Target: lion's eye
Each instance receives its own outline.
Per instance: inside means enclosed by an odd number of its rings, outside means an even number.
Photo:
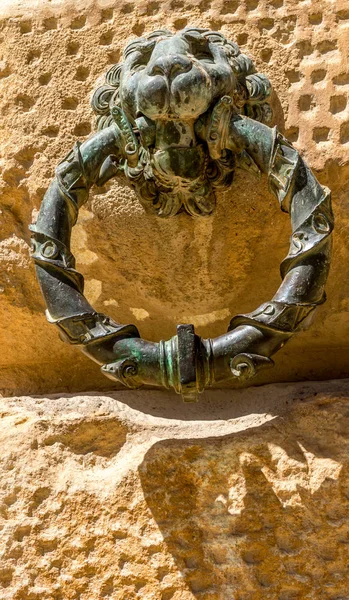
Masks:
[[[152,52],[151,48],[147,49],[142,51],[144,52],[138,52],[134,56],[130,66],[132,74],[133,73],[134,73],[144,70],[148,63]]]
[[[196,53],[195,57],[199,60],[208,62],[213,63],[214,61],[212,54],[208,51],[198,51],[200,52]]]
[[[195,58],[198,60],[213,63],[214,59],[210,48],[208,42],[207,44],[207,40],[201,40],[201,42],[197,44],[196,43],[196,47],[194,51]]]

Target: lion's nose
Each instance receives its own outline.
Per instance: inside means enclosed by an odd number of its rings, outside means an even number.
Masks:
[[[167,55],[159,58],[150,66],[149,73],[151,75],[164,75],[171,79],[182,73],[188,72],[192,66],[192,62],[187,56],[178,54],[179,55]]]

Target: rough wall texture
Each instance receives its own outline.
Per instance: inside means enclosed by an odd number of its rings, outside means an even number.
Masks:
[[[338,382],[268,386],[252,390],[209,392],[198,406],[172,403],[173,397],[161,392],[117,392],[114,396],[88,395],[34,399],[29,397],[3,400],[0,424],[1,455],[0,472],[0,597],[4,600],[253,600],[348,600],[349,583],[348,564],[349,522],[348,380]]]
[[[46,321],[28,250],[28,230],[58,162],[77,140],[88,136],[95,126],[88,100],[99,76],[118,59],[125,43],[133,37],[165,25],[175,30],[194,24],[221,30],[241,45],[273,82],[275,121],[303,153],[323,183],[332,188],[337,222],[333,267],[328,287],[329,302],[320,309],[314,326],[278,354],[276,368],[266,377],[282,380],[344,376],[348,372],[349,292],[346,274],[348,255],[349,104],[349,13],[347,1],[249,0],[173,0],[164,2],[11,0],[0,2],[1,27],[0,86],[1,126],[0,357],[0,386],[11,394],[27,393],[27,398],[2,399],[0,419],[0,598],[6,600],[296,600],[348,600],[349,489],[348,414],[348,381],[270,386],[249,390],[208,392],[198,405],[183,405],[179,398],[159,391],[32,398],[30,394],[109,387],[96,366],[76,350],[62,344]],[[263,182],[257,183],[247,174],[238,174],[231,191],[219,198],[216,214],[207,220],[193,220],[181,215],[167,222],[147,216],[131,194],[112,185],[102,194],[94,194],[82,212],[74,234],[74,252],[86,279],[86,294],[96,308],[123,322],[136,322],[144,337],[156,340],[174,335],[176,322],[193,322],[204,337],[223,333],[231,315],[252,309],[272,296],[279,283],[278,264],[287,251],[289,226]]]
[[[348,225],[349,124],[348,91],[349,12],[347,2],[283,0],[147,1],[18,1],[1,2],[1,52],[0,61],[1,93],[1,176],[0,309],[2,314],[0,372],[1,387],[9,393],[40,393],[57,390],[77,390],[107,387],[111,384],[88,359],[61,343],[55,330],[45,322],[42,302],[29,258],[28,231],[56,165],[77,140],[89,135],[95,126],[88,100],[98,77],[117,61],[127,40],[165,25],[175,31],[190,23],[221,30],[254,58],[259,69],[270,77],[275,91],[273,99],[275,121],[303,153],[323,183],[332,188],[337,224],[333,266],[328,287],[328,302],[320,309],[311,331],[298,337],[276,356],[276,368],[266,376],[275,380],[342,377],[348,372],[349,292],[346,274],[349,253],[347,229]],[[279,284],[278,266],[288,249],[289,223],[267,191],[265,182],[258,183],[249,175],[238,173],[230,193],[220,196],[214,217],[198,221],[182,215],[166,222],[146,215],[131,193],[112,185],[102,194],[95,194],[82,212],[73,237],[78,266],[86,277],[86,295],[97,309],[121,321],[138,325],[144,338],[156,340],[173,336],[177,322],[193,322],[202,336],[211,337],[225,331],[231,315],[254,309],[272,296]]]

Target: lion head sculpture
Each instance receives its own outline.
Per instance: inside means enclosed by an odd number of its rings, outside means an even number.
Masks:
[[[115,166],[115,176],[123,177],[135,190],[143,205],[162,217],[171,216],[183,210],[192,215],[209,215],[215,206],[214,187],[226,188],[232,183],[236,156],[231,151],[225,150],[219,154],[211,150],[206,138],[207,127],[217,105],[222,98],[227,97],[235,113],[247,116],[259,121],[268,122],[272,116],[268,100],[271,90],[270,82],[265,75],[257,73],[251,59],[241,52],[237,44],[228,40],[220,33],[204,29],[189,27],[175,34],[165,30],[156,31],[145,37],[138,38],[127,45],[124,51],[124,62],[115,65],[107,72],[105,84],[97,89],[92,98],[92,106],[97,116],[97,126],[99,130],[109,126],[115,121],[115,115],[121,113],[124,127],[130,127],[137,150],[132,161],[127,159]]]

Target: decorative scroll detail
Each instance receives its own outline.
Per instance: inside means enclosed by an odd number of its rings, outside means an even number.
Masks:
[[[230,331],[242,325],[250,325],[255,326],[266,331],[278,331],[286,333],[291,333],[298,330],[308,315],[316,308],[317,304],[294,305],[272,301],[261,305],[257,310],[245,315],[236,315],[231,321],[229,327]]]
[[[84,278],[79,272],[75,270],[75,259],[68,248],[60,241],[36,230],[35,225],[31,225],[30,229],[32,233],[31,254],[37,265],[47,268],[51,271],[56,273],[58,277],[66,280],[83,294],[84,284]]]
[[[330,262],[333,219],[329,189],[321,187],[294,147],[276,130],[264,125],[270,120],[271,110],[268,102],[271,90],[268,78],[256,72],[253,62],[219,32],[190,27],[176,34],[162,29],[130,43],[124,51],[124,63],[113,66],[107,73],[105,84],[95,91],[91,102],[97,117],[98,132],[83,144],[78,144],[57,167],[56,178],[45,195],[36,226],[31,227],[33,240],[32,253],[41,287],[48,306],[46,314],[49,321],[57,325],[64,340],[80,346],[83,352],[100,365],[103,373],[111,379],[133,389],[146,384],[172,388],[187,401],[195,401],[204,388],[228,379],[245,385],[259,373],[274,364],[270,357],[297,332],[309,326],[316,307],[326,300],[324,289]],[[75,270],[75,261],[69,246],[71,230],[93,184],[102,185],[113,177],[134,189],[145,210],[164,218],[183,212],[195,217],[211,215],[216,203],[215,188],[228,189],[232,182],[235,165],[267,177],[270,191],[277,197],[282,211],[290,213],[292,228],[289,252],[281,265],[282,282],[274,297],[249,314],[240,314],[232,318],[227,333],[214,339],[203,339],[195,333],[193,325],[178,325],[176,336],[159,344],[142,340],[135,325],[123,325],[94,310],[83,295],[83,276]]]
[[[120,107],[114,106],[111,111],[112,116],[114,120],[118,126],[120,131],[124,150],[127,163],[131,168],[137,167],[139,159],[138,142],[130,124],[127,119],[126,115]]]
[[[223,96],[213,108],[208,128],[207,139],[210,155],[214,159],[220,159],[223,151],[227,146],[227,140],[228,130],[232,113],[232,98],[229,96]]]
[[[274,362],[270,358],[263,356],[252,354],[243,353],[237,355],[231,359],[230,364],[231,369],[233,376],[239,379],[240,381],[245,382],[255,376],[259,370],[266,368],[270,368],[274,366]]]
[[[139,333],[137,329],[134,325],[120,325],[116,323],[109,317],[101,313],[87,313],[59,319],[52,317],[47,310],[46,315],[48,321],[58,326],[60,330],[61,337],[66,341],[72,344],[88,345],[90,350],[93,343],[98,343],[101,339],[105,344],[109,339],[114,340],[116,334],[119,337],[123,335],[126,336],[139,337]]]
[[[325,243],[334,226],[334,221],[331,206],[331,202],[330,191],[324,187],[324,195],[320,198],[318,203],[307,217],[297,228],[293,233],[291,237],[291,242],[288,256],[283,261],[281,267],[281,274],[284,278],[286,274],[299,260],[301,256],[303,258],[313,253],[315,248],[320,246]]]
[[[289,212],[289,206],[292,195],[293,188],[292,187],[295,181],[294,174],[299,164],[300,157],[297,151],[275,128],[274,130],[275,140],[269,170],[269,188],[271,192],[278,197],[281,209],[285,212]]]
[[[128,388],[135,389],[141,386],[141,383],[138,382],[136,377],[138,372],[138,367],[136,361],[128,359],[123,359],[125,360],[118,361],[104,365],[101,368],[102,373],[108,377],[113,380],[117,380],[121,382]]]

